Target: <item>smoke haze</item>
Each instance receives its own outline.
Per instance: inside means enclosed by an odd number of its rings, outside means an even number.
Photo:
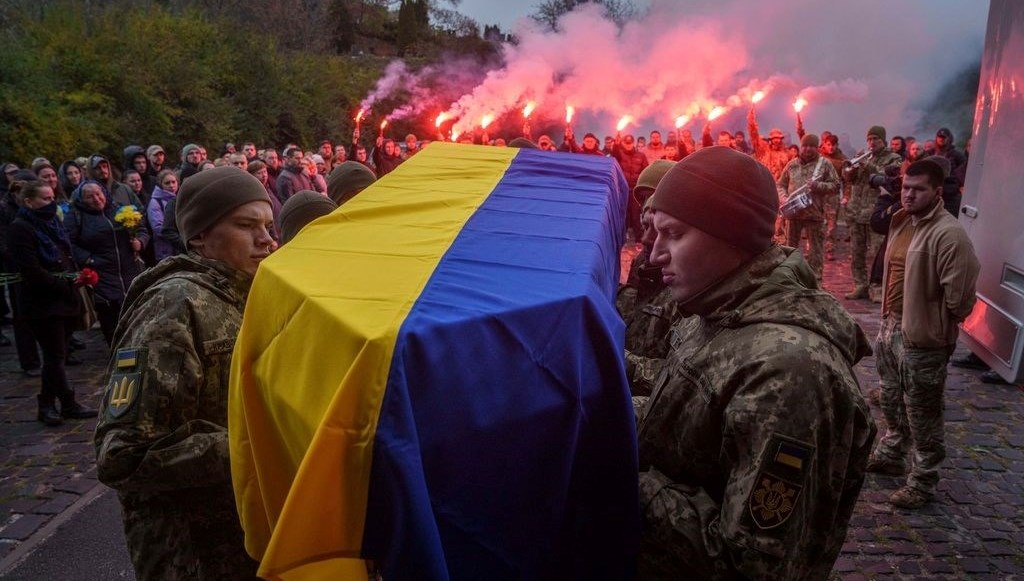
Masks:
[[[395,112],[400,116],[423,115],[432,119],[443,110],[458,118],[452,129],[459,134],[476,128],[485,114],[498,115],[496,126],[515,129],[522,123],[521,109],[529,100],[538,103],[532,125],[558,128],[568,105],[575,106],[578,131],[613,133],[617,119],[628,114],[636,119],[625,131],[641,134],[653,129],[672,130],[678,115],[690,116],[687,127],[698,134],[713,106],[728,108],[713,124],[714,131],[746,129],[745,117],[753,92],[763,89],[768,94],[757,107],[761,131],[775,125],[791,133],[795,119],[792,104],[800,96],[809,102],[801,114],[808,131],[848,132],[855,147],[862,144],[861,134],[869,125],[884,124],[891,135],[934,132],[936,128],[918,126],[943,83],[980,60],[989,2],[942,0],[831,2],[796,0],[781,2],[652,0],[645,16],[620,30],[602,17],[599,7],[587,4],[562,18],[558,32],[543,30],[525,18],[517,24],[518,45],[504,46],[504,65],[486,72],[468,73],[465,62],[428,68],[432,83],[420,83],[423,71],[412,73],[395,65],[367,102],[392,91],[391,78],[398,78],[416,94],[410,105]],[[436,87],[461,95],[445,103]]]

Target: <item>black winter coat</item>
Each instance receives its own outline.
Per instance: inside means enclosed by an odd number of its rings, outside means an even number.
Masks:
[[[61,244],[57,244],[59,259],[59,263],[49,263],[43,257],[34,225],[19,215],[10,225],[8,231],[9,250],[17,271],[22,275],[21,310],[24,317],[32,319],[40,319],[57,316],[74,317],[81,313],[81,305],[78,293],[74,285],[74,280],[59,275],[63,273],[75,273],[77,268],[72,257]]]
[[[64,224],[71,240],[74,257],[79,266],[92,268],[99,274],[99,281],[95,289],[95,300],[111,303],[119,303],[123,300],[132,281],[142,272],[141,264],[136,260],[129,232],[114,220],[116,209],[111,203],[101,212],[87,207],[80,202],[75,202],[73,210],[66,215]],[[140,225],[140,239],[145,231],[144,227]]]

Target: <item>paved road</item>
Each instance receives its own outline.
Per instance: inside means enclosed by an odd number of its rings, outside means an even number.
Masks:
[[[948,455],[936,501],[919,511],[894,510],[885,500],[899,484],[895,478],[871,475],[865,487],[832,578],[844,581],[933,579],[1024,580],[1024,392],[1018,387],[980,383],[979,372],[950,368],[945,409]],[[0,577],[15,579],[130,579],[115,497],[95,481],[94,454],[91,443],[94,421],[70,422],[59,428],[46,428],[34,419],[39,380],[22,377],[12,347],[0,348]],[[70,378],[82,401],[97,406],[108,352],[97,329],[84,335],[88,347],[81,355],[87,363],[69,369]],[[826,263],[825,288],[840,297],[852,287],[846,260]],[[842,301],[871,337],[878,331],[878,307],[869,301]],[[873,358],[867,358],[856,369],[864,390],[876,387],[878,379]],[[873,406],[877,422],[884,428],[880,410]]]

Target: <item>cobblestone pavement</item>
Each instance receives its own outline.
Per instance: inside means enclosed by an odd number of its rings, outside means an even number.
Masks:
[[[1017,386],[983,384],[979,372],[951,367],[947,384],[946,411],[948,457],[943,467],[936,500],[919,511],[896,510],[887,503],[888,495],[901,483],[895,478],[869,474],[842,553],[831,578],[842,581],[933,579],[1024,579],[1024,392]],[[68,422],[58,428],[47,428],[35,420],[39,379],[22,376],[13,347],[1,347],[0,356],[0,562],[19,547],[27,548],[48,534],[47,524],[76,509],[96,486],[92,434],[96,421]],[[86,363],[68,368],[69,377],[82,402],[98,406],[108,354],[98,329],[79,334],[88,346],[76,354]],[[847,261],[841,253],[825,267],[825,288],[837,296],[873,339],[879,326],[878,305],[865,300],[848,301],[840,297],[853,287]],[[877,387],[878,379],[873,358],[866,358],[856,369],[865,390]],[[873,407],[880,429],[885,429],[879,408]],[[967,353],[961,346],[956,355]],[[10,326],[2,329],[10,337]]]

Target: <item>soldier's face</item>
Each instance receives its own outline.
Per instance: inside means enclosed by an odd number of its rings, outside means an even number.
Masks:
[[[880,153],[884,149],[885,145],[885,141],[877,136],[873,135],[869,135],[866,140],[866,144],[869,150],[875,153]]]
[[[221,219],[212,227],[189,242],[201,255],[207,258],[220,261],[250,276],[254,276],[260,263],[277,247],[269,233],[273,226],[273,213],[269,202],[253,201],[238,207]]]
[[[919,216],[928,213],[941,195],[941,187],[930,186],[927,175],[917,175],[915,176],[905,176],[903,181],[901,198],[902,206],[907,213],[913,216]]]
[[[663,212],[651,211],[656,236],[650,255],[650,265],[662,268],[662,279],[676,302],[686,302],[692,299],[744,263],[750,257],[747,253]]]

